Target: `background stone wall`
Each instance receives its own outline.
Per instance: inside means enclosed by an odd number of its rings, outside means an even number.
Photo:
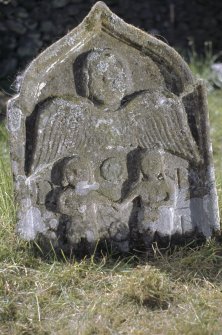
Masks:
[[[16,74],[22,71],[37,54],[64,35],[70,30],[77,26],[89,11],[96,0],[0,0],[0,88],[10,92],[10,87],[15,78]],[[222,40],[221,36],[222,20],[222,0],[121,0],[103,0],[112,10],[126,21],[151,33],[166,41],[171,45],[180,50],[186,50],[190,41],[194,41],[196,49],[200,52],[204,51],[204,41],[212,41],[215,52],[222,50]]]

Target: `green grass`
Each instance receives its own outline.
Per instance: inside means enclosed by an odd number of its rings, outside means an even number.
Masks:
[[[110,256],[105,256],[98,261],[93,257],[78,262],[74,260],[70,261],[64,259],[59,261],[52,252],[46,259],[41,257],[41,253],[35,251],[32,244],[18,240],[14,232],[15,220],[15,208],[13,199],[12,182],[9,161],[6,130],[1,125],[0,134],[0,153],[2,158],[0,162],[0,269],[0,334],[21,335],[35,335],[59,334],[96,335],[131,334],[135,335],[158,334],[171,335],[184,334],[195,335],[222,334],[222,247],[218,242],[212,241],[201,247],[179,247],[163,254],[154,245],[154,258],[147,259],[135,256],[123,259],[115,259]],[[222,120],[222,90],[209,93],[209,105],[217,179],[218,192],[221,200],[221,172],[222,132],[221,128]]]
[[[213,64],[217,62],[221,62],[222,51],[216,54],[213,54],[213,51],[212,42],[208,41],[207,40],[204,44],[204,52],[202,56],[201,56],[197,53],[195,49],[195,45],[190,41],[190,50],[188,58],[189,60],[189,65],[192,71],[196,76],[205,80],[207,86],[209,91],[213,91],[214,87],[217,87],[222,88],[222,84],[218,79],[211,67],[212,67]]]

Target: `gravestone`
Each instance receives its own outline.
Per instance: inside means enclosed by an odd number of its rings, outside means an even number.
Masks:
[[[24,73],[18,95],[11,99],[8,106],[8,126],[11,143],[11,156],[15,187],[15,196],[18,207],[17,232],[23,239],[49,241],[56,248],[61,248],[66,251],[85,252],[93,249],[99,243],[106,243],[123,252],[139,248],[150,248],[153,241],[163,242],[173,240],[179,243],[182,239],[199,235],[206,239],[219,230],[219,216],[209,131],[209,124],[205,88],[202,82],[194,77],[183,59],[168,45],[148,34],[126,23],[111,12],[104,3],[98,2],[79,26],[39,55],[29,66]]]

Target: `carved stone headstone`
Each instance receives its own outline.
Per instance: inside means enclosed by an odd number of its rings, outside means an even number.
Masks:
[[[32,240],[39,237],[47,239],[57,248],[78,251],[94,248],[97,243],[106,241],[122,252],[135,248],[149,248],[154,240],[160,241],[167,239],[193,236],[197,233],[208,239],[219,227],[219,218],[209,133],[208,115],[205,90],[202,82],[195,79],[185,62],[172,48],[148,34],[126,23],[111,12],[104,3],[98,2],[79,26],[43,52],[30,65],[24,73],[19,94],[10,101],[8,108],[8,128],[10,133],[12,166],[14,176],[16,200],[18,204],[18,216],[17,231],[25,240]]]

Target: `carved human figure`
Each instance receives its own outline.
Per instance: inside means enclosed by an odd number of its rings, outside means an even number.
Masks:
[[[176,196],[176,187],[175,182],[166,175],[164,169],[164,161],[163,163],[164,152],[160,150],[144,150],[141,155],[141,163],[140,161],[141,175],[137,183],[134,183],[128,193],[117,205],[120,210],[139,197],[141,209],[138,212],[138,221],[136,226],[138,231],[146,242],[152,239],[155,232],[155,226],[153,227],[157,221],[160,215],[160,210],[162,206],[172,208],[175,206]],[[164,215],[168,215],[166,211]]]
[[[146,150],[142,152],[140,165],[141,169],[141,177],[139,181],[135,184],[133,186],[128,194],[121,201],[121,207],[126,206],[129,202],[134,200],[138,196],[140,196],[145,206],[153,207],[155,211],[156,207],[156,204],[160,204],[167,201],[171,201],[174,188],[172,186],[172,181],[165,175],[163,163],[163,152],[156,150],[148,151],[150,150]]]
[[[70,244],[76,246],[83,238],[91,243],[95,243],[99,238],[99,233],[115,239],[120,239],[127,235],[127,229],[122,221],[122,217],[112,205],[112,198],[119,195],[114,192],[106,192],[103,188],[99,189],[100,187],[99,183],[95,181],[93,167],[87,161],[77,156],[75,156],[58,163],[58,167],[55,166],[53,170],[53,179],[56,184],[60,186],[60,190],[55,198],[56,204],[55,211],[67,216],[66,221],[66,236]],[[103,178],[111,182],[118,183],[122,174],[122,167],[114,157],[105,161],[100,168]],[[97,221],[105,220],[103,216],[98,215],[96,206],[102,211],[110,214],[106,218],[106,230],[110,224],[110,229],[103,233],[105,227],[98,227]],[[122,236],[121,233],[121,226],[122,228]]]
[[[95,210],[93,206],[95,202],[96,195],[95,191],[99,188],[99,184],[94,181],[94,177],[90,166],[88,162],[78,156],[75,156],[68,159],[65,159],[63,164],[59,163],[59,171],[54,170],[54,176],[57,171],[57,181],[55,176],[54,177],[58,185],[60,183],[61,189],[56,200],[56,211],[68,217],[66,231],[66,236],[70,244],[74,245],[79,243],[82,238],[95,242],[98,238],[96,228],[95,230],[96,224]]]

